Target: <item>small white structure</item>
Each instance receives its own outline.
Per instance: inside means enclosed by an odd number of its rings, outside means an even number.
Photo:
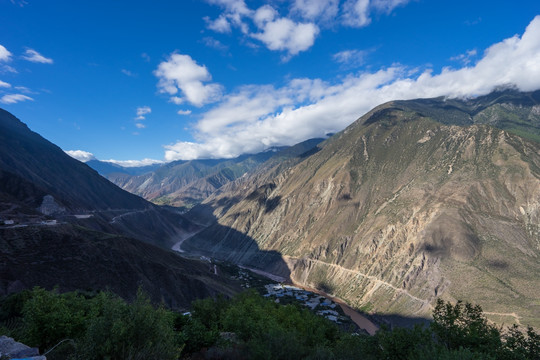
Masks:
[[[57,220],[46,220],[41,222],[42,225],[52,226],[57,225]]]

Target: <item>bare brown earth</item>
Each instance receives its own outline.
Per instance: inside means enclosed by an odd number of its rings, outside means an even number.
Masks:
[[[254,250],[278,252],[286,262],[282,273],[289,273],[292,282],[317,289],[326,289],[352,306],[373,313],[420,317],[428,317],[437,298],[454,301],[459,299],[480,304],[491,319],[500,323],[518,322],[540,327],[540,147],[539,143],[487,125],[471,125],[476,119],[504,121],[513,108],[507,105],[503,114],[491,105],[467,113],[471,124],[455,126],[450,118],[439,119],[437,110],[427,116],[402,101],[378,107],[344,130],[323,143],[319,151],[292,164],[270,167],[226,185],[193,211],[198,216],[206,214],[213,224],[185,242],[183,248],[265,270],[275,266]],[[538,120],[538,106],[511,105],[520,110],[515,120],[534,125]],[[439,114],[448,114],[441,100]]]

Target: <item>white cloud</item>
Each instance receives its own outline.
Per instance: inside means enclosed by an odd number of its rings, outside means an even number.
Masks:
[[[11,0],[11,2],[12,4],[20,6],[21,8],[28,4],[28,2],[24,0]]]
[[[8,83],[1,80],[0,81],[0,88],[7,88],[11,87],[11,84]]]
[[[287,60],[293,56],[312,47],[320,31],[319,25],[323,27],[332,27],[339,25],[353,27],[363,27],[371,24],[371,13],[375,12],[389,14],[397,7],[408,3],[412,0],[291,0],[290,13],[286,16],[280,16],[277,10],[267,3],[256,10],[249,9],[243,0],[206,0],[211,4],[219,6],[225,10],[216,19],[204,18],[208,28],[219,33],[231,33],[234,28],[239,28],[245,36],[261,41],[269,49],[275,51],[282,51],[287,53],[283,59]],[[247,46],[255,45],[248,41],[244,41]],[[269,2],[276,4],[284,0]],[[307,22],[297,21],[300,19],[307,20]]]
[[[95,156],[91,153],[86,151],[80,150],[69,150],[65,151],[65,153],[74,158],[82,162],[87,162],[91,160],[96,160]]]
[[[21,94],[9,94],[2,96],[0,99],[0,103],[7,104],[13,104],[18,102],[27,101],[33,101],[34,99],[25,95]]]
[[[190,110],[179,110],[178,109],[177,114],[182,115],[189,115],[193,112]]]
[[[278,14],[272,7],[265,5],[260,8],[256,11],[253,19],[260,31],[251,35],[252,37],[261,41],[271,50],[287,51],[289,57],[297,54],[310,48],[314,43],[315,39],[319,32],[319,28],[314,23],[297,23],[288,18],[275,18]]]
[[[369,16],[370,10],[370,4],[369,0],[347,0],[343,5],[342,16],[342,20],[344,25],[354,27],[363,27],[368,25],[371,21]]]
[[[183,104],[185,102],[184,99],[177,96],[173,96],[170,98],[170,102],[171,102],[177,105]]]
[[[369,25],[371,21],[370,13],[374,10],[380,13],[390,14],[396,7],[405,5],[411,1],[409,0],[346,0],[342,6],[342,21],[343,25],[353,27],[363,27]]]
[[[311,22],[307,23],[297,22],[287,17],[280,17],[277,11],[269,5],[263,5],[255,11],[248,8],[243,0],[209,0],[210,3],[219,5],[225,9],[225,12],[220,15],[217,19],[212,20],[207,17],[203,18],[207,23],[207,27],[212,30],[223,33],[231,32],[233,26],[239,28],[242,33],[265,44],[268,49],[276,51],[285,51],[287,54],[286,59],[310,48],[314,43],[315,39],[319,32],[318,26]],[[320,10],[313,9],[311,10],[297,7],[294,11],[310,16]],[[323,2],[322,0],[308,0],[304,3],[314,7],[318,1]],[[252,22],[256,29],[256,32],[251,31],[248,21]],[[324,2],[335,3],[335,0],[325,0]]]
[[[183,95],[183,99],[177,96],[171,97],[171,101],[177,104],[181,103],[185,100],[196,106],[200,107],[206,104],[214,102],[220,99],[223,90],[221,85],[214,83],[204,84],[204,82],[210,82],[212,78],[205,65],[201,66],[188,55],[173,53],[167,60],[159,64],[158,69],[153,72],[159,79],[158,86],[161,92],[176,95],[180,90]]]
[[[119,165],[123,167],[139,167],[151,165],[156,164],[160,164],[164,161],[146,158],[145,159],[139,160],[117,160],[111,159],[107,160],[103,160],[103,162],[106,162],[115,164]]]
[[[136,123],[135,126],[140,129],[146,128],[146,126],[144,124],[140,123]]]
[[[127,76],[131,77],[135,77],[138,75],[134,73],[129,70],[125,69],[121,69],[121,72]]]
[[[0,45],[0,61],[4,61],[5,62],[10,61],[12,55],[4,46]]]
[[[250,17],[253,11],[249,9],[243,0],[206,0],[212,4],[217,5],[225,9],[225,12],[219,16],[216,20],[210,20],[207,16],[205,19],[209,28],[215,31],[222,32],[228,32],[231,30],[231,26],[235,26],[241,29],[241,30],[245,35],[248,31],[248,25],[242,20],[246,17]]]
[[[465,65],[467,65],[473,60],[471,59],[477,56],[477,50],[475,49],[473,49],[468,51],[464,54],[462,54],[450,58],[451,61],[457,61],[461,62]]]
[[[341,130],[360,116],[379,104],[392,100],[442,96],[457,97],[470,97],[485,94],[500,86],[513,84],[523,91],[532,91],[540,88],[540,16],[536,16],[521,37],[517,35],[495,44],[488,48],[474,66],[466,66],[458,69],[444,68],[436,74],[429,70],[419,73],[411,73],[411,69],[397,65],[374,72],[365,72],[349,76],[334,83],[328,83],[318,79],[294,79],[281,89],[266,85],[245,86],[225,96],[222,102],[204,114],[195,127],[196,142],[180,142],[166,146],[165,160],[204,158],[234,157],[242,153],[253,153],[274,145],[291,145],[309,138],[323,136],[327,133]]]
[[[411,0],[372,0],[372,3],[373,7],[377,9],[386,13],[389,13],[397,7],[403,5],[407,4]]]
[[[291,10],[293,14],[297,14],[305,19],[313,21],[318,20],[326,21],[332,19],[333,19],[337,16],[339,8],[339,0],[294,0]]]
[[[1,64],[0,67],[0,73],[18,73],[18,71],[14,68],[10,66],[5,64]]]
[[[203,43],[208,47],[214,48],[221,51],[225,51],[228,50],[228,47],[220,42],[220,41],[211,37],[204,37],[202,40]]]
[[[365,58],[369,51],[352,49],[353,50],[345,50],[337,53],[332,56],[333,60],[338,63],[345,67],[350,68],[361,66],[363,63],[364,65]]]
[[[136,116],[137,114],[136,120],[144,120],[146,115],[152,112],[151,108],[148,106],[141,106],[143,107],[138,107],[136,110]]]
[[[26,55],[23,55],[22,58],[28,61],[37,63],[52,64],[53,62],[52,58],[47,58],[42,55],[36,51],[32,49],[27,49],[25,52]]]
[[[27,94],[37,94],[37,93],[26,87],[22,86],[16,86],[15,89],[20,92]]]
[[[212,20],[208,17],[203,18],[207,24],[207,27],[212,30],[221,33],[230,33],[231,31],[231,26],[229,22],[229,21],[225,15],[220,15],[217,19],[213,20]]]

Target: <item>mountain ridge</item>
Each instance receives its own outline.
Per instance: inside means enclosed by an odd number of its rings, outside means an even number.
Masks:
[[[194,216],[216,217],[207,228],[185,242],[182,248],[209,255],[229,254],[243,264],[265,269],[265,263],[241,253],[246,241],[217,231],[216,227],[230,227],[255,240],[260,249],[278,251],[288,263],[292,281],[327,290],[366,311],[418,316],[427,313],[438,296],[451,300],[460,299],[481,303],[492,313],[516,313],[526,323],[540,324],[538,305],[534,301],[540,294],[534,289],[540,275],[540,267],[536,259],[540,256],[540,144],[510,133],[482,123],[465,125],[444,124],[453,117],[433,118],[442,109],[435,107],[429,116],[418,110],[417,100],[386,103],[372,110],[344,130],[324,142],[319,151],[290,166],[270,168],[229,185],[192,210]],[[475,115],[492,111],[495,116],[504,117],[497,111],[505,100],[496,94],[474,100],[486,107]],[[525,110],[537,122],[535,92],[521,95],[534,101]],[[428,100],[445,107],[444,99]],[[517,116],[511,126],[528,119]],[[493,315],[493,319],[504,322],[510,319]],[[452,100],[466,108],[468,101]]]

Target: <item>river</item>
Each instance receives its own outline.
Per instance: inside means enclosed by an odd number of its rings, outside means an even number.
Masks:
[[[333,301],[340,306],[344,313],[349,316],[354,323],[361,329],[367,331],[370,335],[374,335],[378,331],[379,327],[369,319],[352,308],[343,300],[316,289],[311,288],[291,281],[286,281],[286,279],[282,277],[257,269],[242,266],[238,266],[251,271],[262,276],[264,276],[274,281],[285,283],[289,283],[297,287],[317,294]]]

